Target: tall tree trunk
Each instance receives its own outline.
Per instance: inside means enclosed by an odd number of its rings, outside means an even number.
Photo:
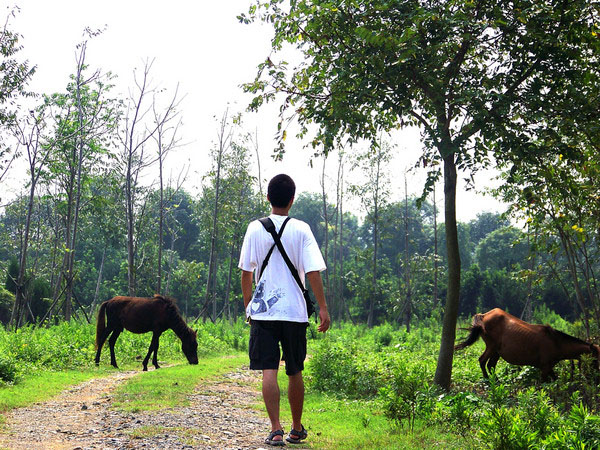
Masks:
[[[230,141],[231,133],[227,131],[227,126],[228,112],[226,111],[221,120],[219,134],[218,132],[219,146],[217,156],[217,167],[215,183],[215,192],[213,210],[213,218],[210,242],[209,269],[207,282],[205,302],[207,303],[212,296],[212,320],[215,321],[217,313],[216,296],[214,289],[216,285],[216,243],[218,231],[218,210],[219,202],[222,161],[223,155]]]
[[[458,242],[456,214],[456,198],[457,176],[454,152],[443,158],[444,164],[445,224],[445,231],[448,261],[448,279],[447,296],[444,314],[441,341],[434,381],[438,385],[447,390],[450,386],[451,380],[455,338],[459,304],[461,265]]]
[[[380,176],[381,150],[378,146],[378,151],[377,160],[375,185],[374,200],[373,227],[373,239],[374,243],[372,271],[372,293],[367,320],[367,325],[369,328],[373,326],[374,322],[374,309],[377,298],[378,291],[377,286],[377,269],[378,247],[378,228],[379,188]]]
[[[127,273],[128,277],[128,296],[135,296],[136,287],[135,272],[134,222],[135,220],[134,213],[134,197],[132,182],[132,174],[133,154],[128,159],[128,165],[125,182],[126,190],[125,198],[126,200],[126,215],[127,237],[127,253],[128,269]]]
[[[329,221],[327,207],[327,198],[325,188],[325,177],[326,159],[326,155],[323,158],[322,181],[321,179],[322,189],[323,212],[324,226],[324,256],[325,264],[328,268],[329,265],[328,256],[329,241],[328,237],[329,233]],[[329,305],[331,293],[330,284],[329,270],[325,270],[325,296]]]
[[[339,228],[340,210],[340,176],[343,153],[340,150],[340,157],[339,155],[336,183],[336,204],[334,224],[334,235],[333,258],[333,287],[331,295],[331,299],[335,299],[335,302],[331,301],[332,305],[333,319],[338,319],[343,317],[343,313],[341,309],[340,294],[339,290],[338,290],[340,274],[338,272],[338,254],[340,250],[338,232]]]
[[[105,260],[106,250],[106,244],[103,250],[103,251],[103,252],[100,266],[98,271],[98,275],[96,287],[93,300],[90,306],[90,314],[91,316],[94,312],[95,307],[98,301],[99,296],[99,292],[102,280],[104,264]]]
[[[23,314],[25,301],[24,290],[27,256],[31,219],[35,194],[35,184],[32,177],[25,226],[21,248],[21,252],[19,262],[19,270],[15,285],[16,289],[15,294],[15,301],[11,316],[11,323],[14,327],[15,330],[21,326],[21,318]]]
[[[405,223],[405,272],[406,297],[404,313],[406,329],[407,333],[410,332],[410,324],[412,316],[412,298],[411,277],[410,264],[409,241],[409,229],[408,206],[407,178],[405,173],[405,215],[404,219]]]
[[[434,183],[433,190],[433,210],[434,218],[433,216],[434,232],[434,275],[433,298],[433,307],[436,311],[438,304],[438,245],[437,222],[437,218],[438,210],[437,212],[436,193],[436,187]]]
[[[586,337],[590,337],[589,311],[585,303],[585,299],[580,287],[575,260],[573,253],[573,248],[570,243],[569,239],[561,229],[559,229],[559,234],[567,259],[569,270],[575,291],[577,302],[581,309],[583,315],[585,330],[586,328]]]
[[[159,295],[161,293],[162,271],[162,258],[163,236],[164,206],[164,197],[163,174],[162,136],[162,135],[159,131],[157,138],[158,138],[158,144],[159,182],[160,195],[159,212],[158,241],[157,275],[157,280],[156,291]]]
[[[165,293],[168,295],[170,291],[170,282],[172,274],[173,268],[174,243],[176,239],[176,237],[175,233],[172,233],[170,250],[169,257],[169,270],[167,276],[166,284],[165,289]],[[187,315],[187,310],[186,313]]]

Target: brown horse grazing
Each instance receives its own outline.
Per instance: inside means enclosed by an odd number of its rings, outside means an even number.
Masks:
[[[152,360],[154,367],[158,369],[157,354],[160,335],[169,328],[173,330],[182,342],[182,350],[190,364],[198,364],[196,332],[187,326],[180,314],[174,299],[158,295],[150,298],[118,296],[106,301],[101,304],[98,315],[96,335],[96,349],[95,364],[99,365],[101,350],[108,336],[112,333],[109,342],[111,357],[111,365],[117,368],[114,347],[116,341],[121,332],[126,329],[134,333],[140,333],[153,332],[151,343],[147,354],[143,361],[143,370],[147,372],[147,366],[151,353],[154,352]]]
[[[546,381],[549,377],[556,378],[553,368],[559,361],[567,359],[579,359],[582,354],[592,354],[596,359],[597,369],[600,355],[600,347],[554,329],[547,325],[536,325],[525,322],[505,312],[498,307],[486,313],[474,315],[469,335],[465,341],[455,346],[455,350],[459,350],[471,345],[481,336],[486,345],[486,349],[479,359],[484,378],[489,377],[485,367],[489,370],[494,370],[500,356],[510,364],[521,365],[530,365],[541,369],[542,380]]]

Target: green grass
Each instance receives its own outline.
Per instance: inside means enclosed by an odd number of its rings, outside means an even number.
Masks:
[[[232,356],[218,356],[201,359],[198,365],[179,365],[143,373],[139,376],[130,379],[116,390],[113,405],[117,409],[129,412],[150,411],[189,405],[187,396],[192,393],[198,384],[211,378],[217,377],[240,366],[247,361],[247,356],[240,354]]]
[[[310,434],[305,444],[292,446],[296,448],[329,449],[422,449],[427,448],[450,449],[465,449],[474,448],[470,439],[460,437],[440,428],[417,422],[412,432],[406,427],[393,426],[390,421],[383,416],[380,404],[373,400],[357,400],[341,399],[325,394],[307,391],[304,404],[303,423]],[[287,395],[287,377],[281,369],[278,378],[282,394],[281,403],[281,412],[282,422],[287,434],[291,428],[291,417]],[[261,403],[258,407],[266,416],[266,411]]]

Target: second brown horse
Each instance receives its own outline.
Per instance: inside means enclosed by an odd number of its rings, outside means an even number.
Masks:
[[[147,367],[150,356],[153,352],[153,365],[158,369],[157,353],[160,335],[168,329],[172,329],[182,342],[182,350],[190,364],[198,364],[196,331],[189,328],[181,316],[174,300],[168,297],[157,295],[149,298],[141,297],[124,297],[118,296],[104,302],[99,309],[96,334],[96,350],[95,364],[99,364],[102,347],[110,334],[109,342],[112,366],[117,367],[114,348],[117,339],[122,331],[126,329],[134,333],[141,333],[152,332],[153,334],[150,346],[147,354],[143,361],[143,370],[147,372]]]
[[[465,341],[455,346],[455,350],[459,350],[471,345],[481,336],[486,345],[486,349],[479,359],[481,369],[484,377],[488,377],[487,371],[494,369],[500,357],[511,364],[520,365],[530,365],[540,369],[543,380],[556,377],[552,368],[560,361],[570,359],[579,359],[582,354],[590,354],[596,359],[595,363],[597,368],[600,355],[600,347],[564,333],[546,325],[536,325],[525,322],[507,313],[498,307],[486,313],[474,315],[469,335]]]

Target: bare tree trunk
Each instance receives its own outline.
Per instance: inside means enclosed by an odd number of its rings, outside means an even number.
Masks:
[[[163,235],[164,205],[163,167],[162,146],[162,138],[161,133],[158,133],[158,147],[159,155],[158,159],[159,169],[159,196],[160,194],[159,203],[159,215],[158,238],[157,276],[157,280],[156,293],[161,294],[162,270],[162,257]]]
[[[579,279],[573,253],[573,249],[569,241],[569,238],[565,235],[563,231],[559,229],[559,234],[567,259],[569,270],[575,291],[577,303],[578,303],[582,311],[586,333],[586,337],[589,338],[591,333],[590,330],[589,317],[589,313],[583,293],[579,284]]]
[[[378,243],[378,231],[379,195],[379,191],[381,155],[381,149],[379,146],[376,165],[376,173],[374,197],[373,228],[373,239],[374,243],[372,272],[372,295],[370,301],[369,310],[367,320],[367,326],[372,327],[374,323],[374,312],[375,302],[377,298],[378,291],[377,286],[377,273]]]
[[[440,348],[434,381],[438,385],[446,390],[450,387],[452,371],[453,354],[459,303],[461,265],[458,242],[456,214],[456,198],[457,176],[454,152],[450,151],[448,156],[443,158],[444,164],[445,223],[445,229],[448,260],[448,283],[446,304],[444,314]]]
[[[433,306],[434,310],[437,309],[438,303],[438,246],[437,223],[437,218],[438,210],[437,212],[436,193],[436,187],[434,183],[433,190],[433,210],[434,242],[434,275],[433,298]]]
[[[25,219],[25,226],[21,243],[18,275],[15,281],[16,292],[15,293],[15,302],[12,309],[10,322],[16,330],[21,324],[21,319],[25,311],[25,297],[24,293],[30,230],[31,226],[31,221],[34,204],[36,186],[50,151],[47,149],[40,151],[39,141],[41,132],[41,122],[42,118],[33,118],[34,123],[30,125],[30,130],[26,130],[26,124],[16,124],[15,128],[19,145],[25,146],[28,158],[30,178],[29,183],[29,193],[27,211]]]
[[[104,264],[106,252],[106,244],[103,250],[103,251],[103,252],[100,266],[98,271],[98,275],[96,287],[93,300],[91,304],[89,309],[90,313],[90,315],[94,313],[95,307],[98,301],[99,296],[99,292],[102,280]]]
[[[324,257],[325,263],[328,268],[329,264],[328,257],[329,239],[328,237],[329,233],[329,221],[327,207],[327,198],[325,188],[325,176],[326,160],[326,156],[323,156],[323,162],[322,177],[321,181],[322,189],[323,213],[324,225]],[[331,294],[330,283],[329,270],[325,270],[325,294],[328,304],[331,304]]]
[[[222,117],[218,134],[217,165],[213,211],[213,220],[211,233],[209,263],[209,271],[208,275],[205,301],[208,302],[212,296],[212,320],[215,322],[217,313],[216,296],[214,289],[216,285],[216,243],[218,231],[218,210],[220,198],[221,167],[224,154],[230,144],[232,135],[232,129],[227,130],[228,111],[225,111]]]
[[[406,329],[407,333],[410,332],[410,324],[412,316],[412,296],[411,277],[410,264],[409,241],[409,229],[408,206],[407,178],[405,173],[405,215],[404,219],[405,225],[405,262],[404,264],[405,268],[404,272],[406,289],[406,295],[404,312]]]
[[[339,245],[340,270],[339,285],[339,296],[342,303],[343,308],[346,313],[348,319],[355,325],[356,323],[350,312],[349,307],[345,299],[344,294],[345,277],[344,270],[344,255],[343,248],[344,250],[343,229],[343,185],[343,175],[344,171],[342,165],[340,180],[340,198],[339,202],[340,220]]]
[[[338,168],[336,182],[336,204],[334,226],[333,268],[333,288],[330,301],[332,306],[332,310],[334,315],[333,318],[336,319],[343,317],[343,312],[341,311],[340,294],[338,288],[339,284],[338,282],[340,275],[338,272],[338,253],[340,252],[338,235],[340,214],[340,178],[342,153],[340,150],[340,156],[338,162]],[[335,302],[331,300],[335,298]]]
[[[134,71],[134,80],[137,90],[135,94],[131,94],[121,142],[123,147],[122,162],[125,190],[125,209],[127,236],[127,264],[128,291],[130,296],[134,296],[137,288],[136,263],[137,246],[136,239],[136,224],[144,213],[136,211],[137,195],[139,188],[139,176],[144,169],[153,164],[156,160],[149,161],[144,151],[148,140],[162,134],[167,123],[177,116],[177,108],[180,101],[177,88],[168,105],[161,114],[157,113],[156,104],[156,91],[149,86],[149,75],[153,62],[146,61],[140,81]],[[149,124],[144,125],[145,116],[152,110],[154,114],[153,121]],[[147,107],[146,98],[152,94],[152,103]],[[175,131],[171,142],[175,142]],[[137,132],[140,127],[143,131]]]
[[[172,274],[173,268],[174,243],[176,239],[176,237],[174,233],[173,232],[171,240],[171,244],[169,256],[169,271],[167,275],[167,277],[165,289],[165,294],[166,292],[167,296],[170,291],[170,282]]]

